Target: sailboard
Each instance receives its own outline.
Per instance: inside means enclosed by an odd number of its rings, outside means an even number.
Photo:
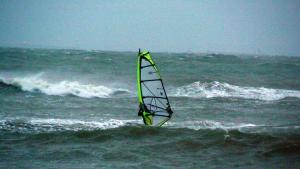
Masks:
[[[173,112],[171,109],[167,95],[164,87],[163,82],[157,67],[148,51],[141,52],[139,48],[137,67],[137,81],[138,93],[139,109],[138,116],[142,116],[145,125],[154,126],[161,126],[171,118]]]

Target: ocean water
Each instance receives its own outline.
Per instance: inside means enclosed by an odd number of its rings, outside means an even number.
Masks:
[[[174,114],[171,120],[162,127],[148,127],[143,125],[141,118],[137,116],[138,107],[136,85],[136,65],[137,53],[131,52],[38,49],[0,48],[0,168],[32,169],[47,168],[209,168],[300,168],[300,57],[211,54],[173,53],[152,53],[152,57],[160,70]]]

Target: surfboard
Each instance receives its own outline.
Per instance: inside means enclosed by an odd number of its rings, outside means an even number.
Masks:
[[[137,67],[137,83],[138,93],[139,109],[138,116],[142,116],[145,125],[154,126],[161,126],[170,119],[173,113],[170,106],[169,100],[166,93],[161,76],[157,67],[150,54],[150,52],[146,51],[141,52],[139,48]]]

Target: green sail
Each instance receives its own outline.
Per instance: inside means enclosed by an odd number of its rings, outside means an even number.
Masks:
[[[156,126],[161,126],[170,119],[173,112],[170,107],[169,101],[164,87],[162,79],[156,65],[151,57],[150,53],[146,51],[142,52],[139,51],[138,57],[137,68],[137,76],[138,98],[140,109],[138,115],[143,117],[145,125]]]

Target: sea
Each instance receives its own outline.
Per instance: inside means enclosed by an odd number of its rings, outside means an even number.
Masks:
[[[210,53],[186,53],[150,52],[161,74],[173,112],[172,118],[162,127],[145,126],[141,118],[137,114],[139,108],[137,94],[136,74],[137,52],[104,51],[96,50],[52,49],[11,48],[1,47],[0,52],[0,169],[62,169],[123,168],[202,169],[266,168],[295,169],[300,168],[300,56],[280,56]]]

